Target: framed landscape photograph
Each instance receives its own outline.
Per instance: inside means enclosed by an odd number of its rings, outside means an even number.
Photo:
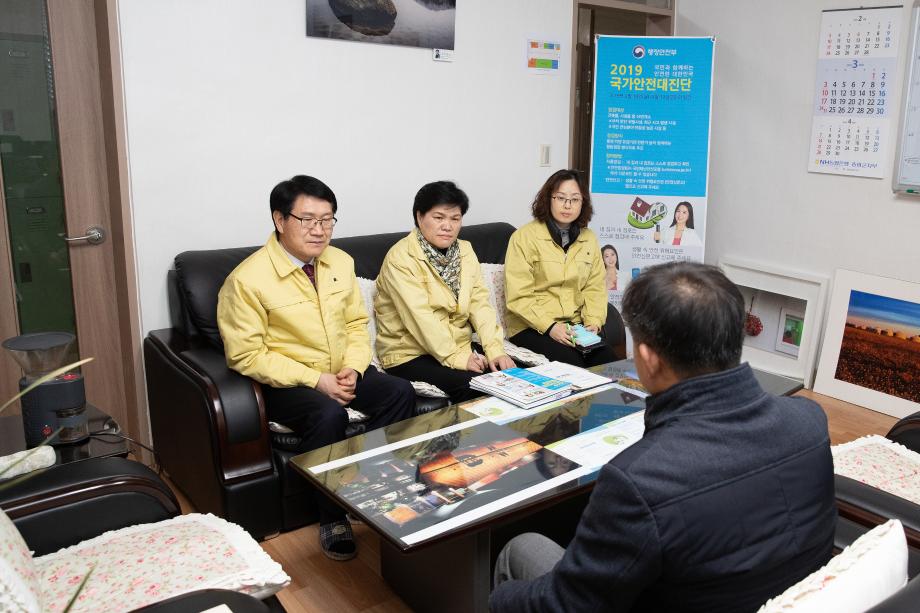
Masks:
[[[761,370],[801,380],[806,388],[812,388],[824,306],[828,283],[827,277],[803,271],[786,269],[768,264],[754,262],[726,255],[719,264],[727,277],[737,285],[745,302],[746,316],[742,360]]]
[[[814,391],[896,417],[903,417],[920,410],[920,284],[844,270],[837,270],[829,309],[824,343]]]

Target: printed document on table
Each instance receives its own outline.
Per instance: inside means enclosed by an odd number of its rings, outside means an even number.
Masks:
[[[642,438],[644,431],[644,411],[640,411],[579,434],[545,446],[555,453],[570,460],[587,467],[599,467]]]
[[[611,383],[612,379],[591,372],[585,369],[569,364],[557,361],[553,361],[543,365],[529,368],[530,371],[536,373],[552,378],[568,382],[577,390],[587,389]]]
[[[496,424],[502,424],[531,414],[531,412],[515,405],[503,399],[491,396],[487,396],[477,401],[472,401],[463,405],[463,409]]]

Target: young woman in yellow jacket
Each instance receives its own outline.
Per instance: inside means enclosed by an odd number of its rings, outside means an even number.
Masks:
[[[468,197],[453,182],[440,181],[423,186],[415,197],[413,212],[416,228],[392,247],[385,258],[376,282],[378,292],[375,301],[378,357],[388,373],[413,381],[423,381],[433,384],[448,394],[453,402],[459,402],[482,395],[469,387],[469,380],[480,373],[513,367],[514,363],[503,351],[503,335],[483,281],[478,260],[470,244],[458,239],[463,217],[468,208]],[[473,328],[479,335],[484,356],[471,343]]]
[[[517,230],[510,239],[505,260],[505,274],[507,314],[506,323],[510,342],[544,354],[547,358],[581,366],[601,364],[625,357],[625,335],[622,320],[614,307],[608,305],[605,268],[596,235],[586,227],[593,214],[589,193],[579,172],[572,170],[561,170],[551,175],[538,193],[532,205],[534,220]],[[586,354],[575,347],[571,330],[573,324],[582,324],[588,329],[601,335],[605,342]]]

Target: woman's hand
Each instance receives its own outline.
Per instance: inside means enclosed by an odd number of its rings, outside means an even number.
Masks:
[[[595,325],[584,325],[585,329],[593,333],[598,334],[600,333],[600,327]]]
[[[506,369],[513,368],[516,366],[512,359],[506,355],[503,354],[493,359],[490,363],[490,367],[492,371],[504,370]]]
[[[488,366],[488,362],[485,357],[475,351],[470,354],[467,363],[467,370],[472,372],[483,373]]]
[[[574,344],[570,330],[566,324],[556,323],[551,328],[548,335],[554,340],[566,346],[573,347]]]

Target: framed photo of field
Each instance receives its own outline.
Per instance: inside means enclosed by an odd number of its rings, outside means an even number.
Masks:
[[[726,276],[738,286],[745,304],[746,316],[742,360],[761,370],[800,380],[806,388],[811,389],[814,378],[818,344],[828,284],[828,277],[800,270],[791,270],[764,263],[754,262],[726,255],[718,262]]]
[[[814,391],[896,417],[903,417],[920,410],[920,284],[913,283],[844,270],[837,270],[830,302],[824,341]]]

